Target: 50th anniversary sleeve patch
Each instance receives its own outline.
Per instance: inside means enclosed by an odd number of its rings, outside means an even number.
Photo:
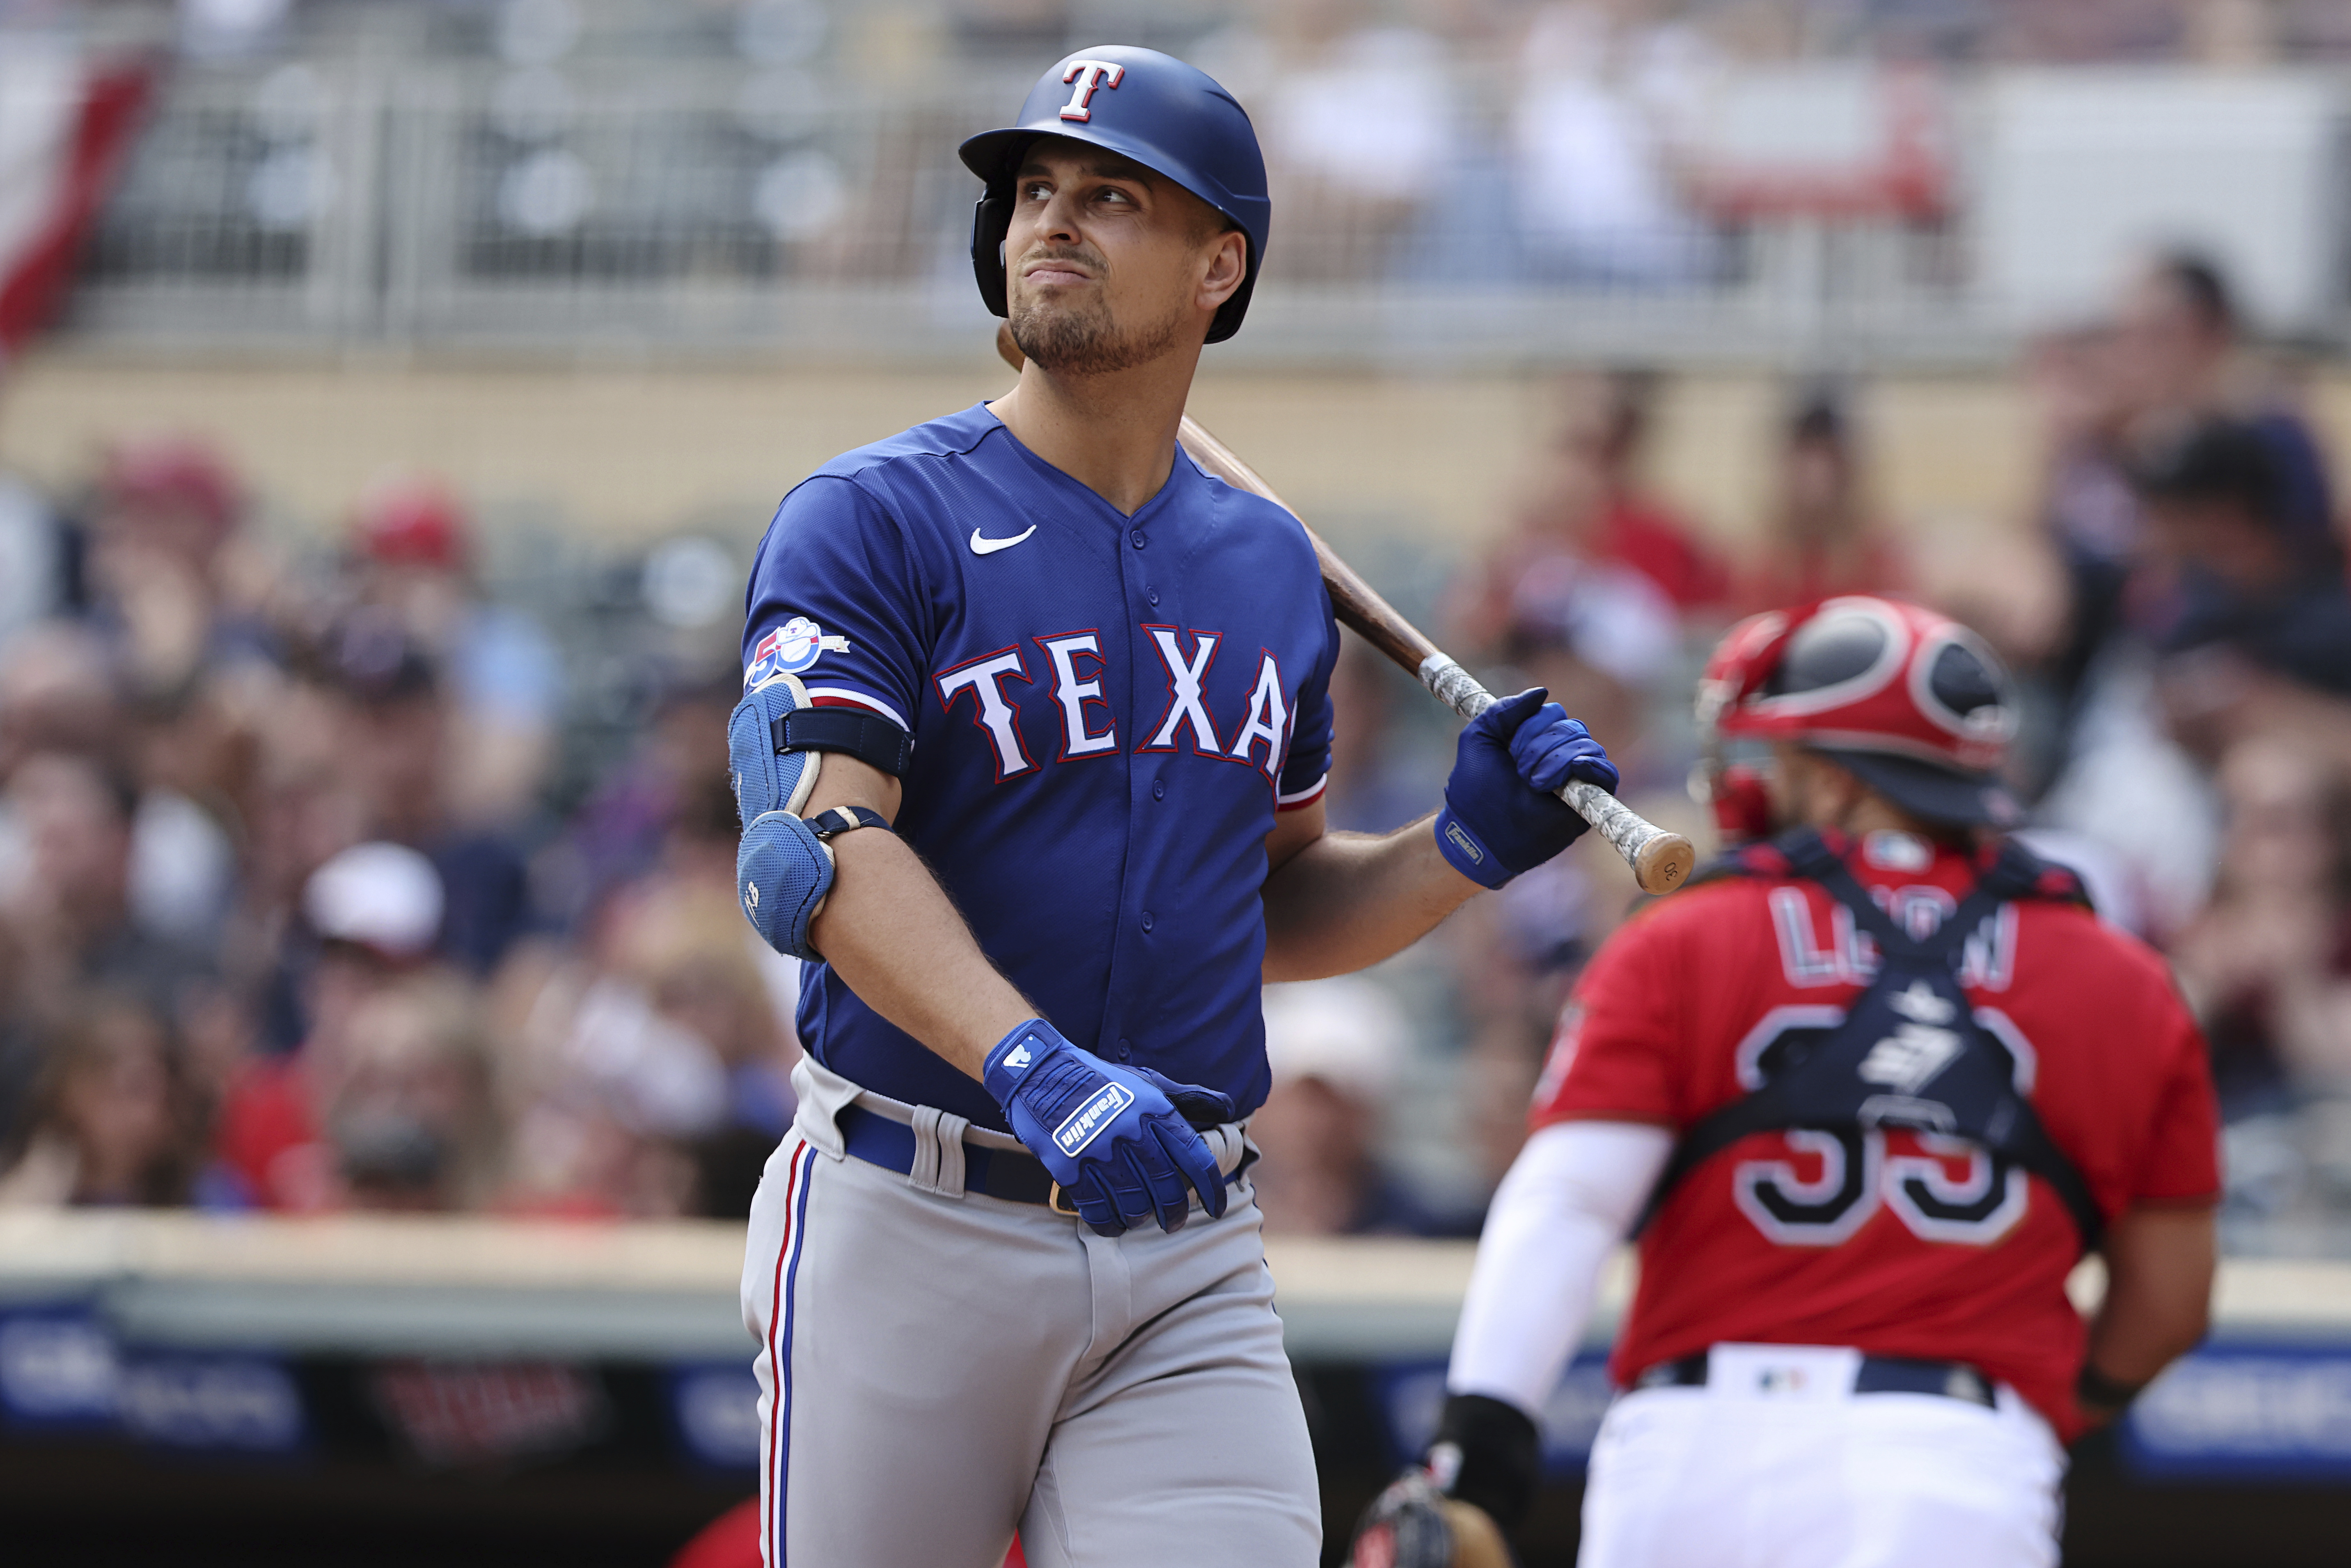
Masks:
[[[756,646],[744,677],[747,686],[754,686],[778,674],[797,675],[811,668],[825,652],[847,652],[851,645],[847,637],[825,634],[820,625],[805,616],[795,616],[765,635]]]

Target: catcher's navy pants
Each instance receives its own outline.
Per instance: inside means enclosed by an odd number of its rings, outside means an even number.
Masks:
[[[770,1160],[753,1208],[742,1290],[746,1322],[759,1341],[763,1553],[769,1568],[998,1568],[1016,1528],[1033,1568],[1196,1568],[1205,1563],[1309,1568],[1320,1561],[1319,1494],[1302,1413],[1274,1310],[1253,1192],[1245,1176],[1230,1185],[1228,1213],[1213,1222],[1199,1211],[1172,1237],[1151,1225],[1109,1239],[1048,1208],[963,1193],[954,1159],[926,1165],[927,1184],[844,1154],[833,1115],[858,1092],[855,1085],[804,1061],[799,1122]],[[1216,1140],[1238,1161],[1239,1138]]]

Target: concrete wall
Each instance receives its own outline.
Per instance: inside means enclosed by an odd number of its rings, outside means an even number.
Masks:
[[[1007,372],[978,357],[966,369],[911,372],[745,369],[572,370],[364,362],[233,367],[139,363],[54,351],[18,361],[0,382],[0,459],[52,485],[72,484],[110,434],[172,430],[204,433],[223,444],[279,511],[309,527],[330,527],[369,482],[404,466],[440,473],[485,503],[552,504],[585,532],[613,540],[653,537],[689,520],[754,531],[789,485],[832,454],[1003,391]],[[1428,379],[1213,373],[1196,388],[1192,411],[1249,458],[1303,512],[1342,535],[1401,531],[1443,552],[1463,549],[1504,525],[1528,457],[1552,427],[1562,400],[1550,381],[1505,377]],[[1955,540],[2012,527],[2029,505],[2032,468],[2028,413],[2002,377],[1891,379],[1871,387],[1863,413],[1876,449],[1876,485],[1892,516]],[[1671,383],[1660,411],[1653,463],[1659,483],[1714,531],[1734,541],[1752,531],[1768,492],[1771,439],[1783,390],[1773,377],[1713,373]]]

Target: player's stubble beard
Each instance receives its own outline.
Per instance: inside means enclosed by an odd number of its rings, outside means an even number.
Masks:
[[[1031,294],[1014,298],[1008,317],[1015,342],[1028,358],[1051,372],[1072,376],[1108,374],[1130,370],[1164,355],[1175,346],[1188,314],[1179,303],[1155,322],[1130,328],[1118,323],[1103,294],[1099,291],[1083,302],[1047,302]],[[1053,247],[1031,252],[1023,261],[1044,260],[1092,261],[1084,252],[1070,247]]]

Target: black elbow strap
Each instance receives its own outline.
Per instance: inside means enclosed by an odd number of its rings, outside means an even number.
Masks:
[[[1530,1508],[1541,1471],[1541,1441],[1536,1423],[1512,1404],[1479,1395],[1453,1395],[1447,1400],[1430,1456],[1430,1469],[1440,1488],[1449,1495],[1479,1508],[1493,1518],[1506,1535],[1516,1531]]]
[[[812,706],[792,709],[772,722],[773,743],[776,753],[798,750],[831,751],[848,754],[894,778],[903,777],[911,759],[912,735],[881,716],[852,708]]]

